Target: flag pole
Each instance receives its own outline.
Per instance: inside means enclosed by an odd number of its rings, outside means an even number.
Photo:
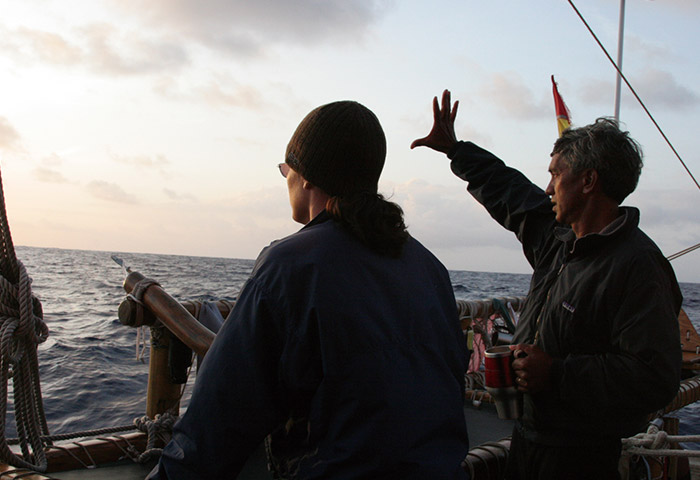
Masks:
[[[620,7],[619,20],[618,39],[617,66],[619,70],[616,74],[616,84],[615,99],[614,116],[615,120],[619,121],[621,88],[621,76],[620,72],[622,68],[623,45],[624,31],[625,0],[620,0]]]

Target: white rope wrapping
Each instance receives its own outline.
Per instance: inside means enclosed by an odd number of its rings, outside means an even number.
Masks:
[[[632,437],[626,439],[622,439],[623,452],[631,455],[652,456],[696,457],[700,457],[700,450],[695,450],[673,449],[669,448],[671,444],[700,442],[700,435],[670,435],[666,432],[660,429],[657,424],[652,423],[645,433],[640,433]]]

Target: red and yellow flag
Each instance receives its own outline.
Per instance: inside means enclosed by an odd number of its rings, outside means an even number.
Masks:
[[[554,79],[554,77],[552,74],[551,78],[553,86],[553,92],[557,122],[559,134],[560,137],[564,130],[570,126],[570,115],[568,109],[565,104],[559,93],[557,88],[557,84]]]

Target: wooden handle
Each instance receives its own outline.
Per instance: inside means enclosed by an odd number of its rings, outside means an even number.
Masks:
[[[155,316],[160,320],[162,324],[198,355],[205,356],[216,335],[198,322],[179,302],[174,299],[159,286],[154,284],[150,286],[145,290],[142,301]],[[130,272],[124,282],[124,288],[126,292],[130,293],[138,282],[146,278],[138,272]]]

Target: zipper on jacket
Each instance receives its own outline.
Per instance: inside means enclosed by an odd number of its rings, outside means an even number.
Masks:
[[[536,328],[535,335],[533,341],[533,345],[537,345],[539,340],[541,327],[541,322],[543,313],[545,312],[550,300],[551,296],[551,291],[556,283],[556,279],[560,276],[564,268],[567,264],[566,258],[562,263],[553,281],[548,290],[544,305],[541,309],[536,322]]]

